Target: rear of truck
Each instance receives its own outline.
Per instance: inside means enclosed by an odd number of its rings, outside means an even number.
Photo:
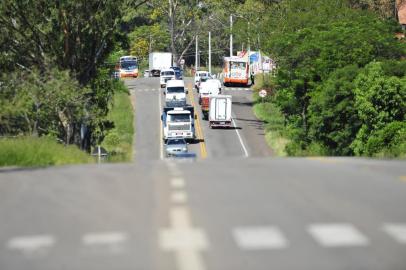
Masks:
[[[219,127],[231,127],[232,125],[232,119],[231,115],[232,113],[232,97],[229,95],[219,95],[215,96],[211,96],[210,98],[209,105],[209,124],[210,128]]]

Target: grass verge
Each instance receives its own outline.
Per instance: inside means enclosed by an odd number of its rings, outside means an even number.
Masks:
[[[269,102],[255,104],[253,108],[254,113],[257,118],[265,122],[265,138],[267,143],[271,148],[277,156],[288,156],[285,148],[289,140],[284,137],[282,133],[284,129],[284,120],[283,116],[276,106]]]
[[[91,163],[95,161],[90,156],[73,145],[67,146],[57,143],[54,139],[45,137],[38,138],[30,137],[24,137],[20,138],[0,139],[0,166],[10,166],[33,167],[70,164]]]
[[[134,117],[134,113],[129,94],[125,86],[122,84],[116,92],[114,96],[113,104],[106,119],[114,123],[114,128],[108,131],[101,145],[103,147],[110,153],[109,161],[118,162],[126,162],[131,161],[132,157],[134,126],[133,127]]]

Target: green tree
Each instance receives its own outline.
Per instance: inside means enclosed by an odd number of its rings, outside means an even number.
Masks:
[[[358,155],[369,154],[366,148],[369,138],[373,133],[385,128],[389,124],[393,122],[404,122],[406,119],[406,77],[399,78],[393,76],[391,77],[385,76],[381,63],[377,62],[373,62],[366,67],[364,72],[361,73],[356,80],[355,97],[356,103],[355,103],[362,125],[352,145],[354,152]]]

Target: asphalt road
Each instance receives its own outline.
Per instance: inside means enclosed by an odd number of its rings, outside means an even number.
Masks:
[[[404,270],[406,266],[406,181],[405,163],[400,161],[380,161],[356,159],[250,158],[208,159],[196,162],[150,161],[128,164],[110,164],[60,167],[34,170],[4,170],[0,172],[0,269],[39,269],[101,270],[114,269],[165,269],[198,270],[202,269],[237,270],[293,269],[324,270],[333,269]]]
[[[136,110],[135,162],[127,164],[104,164],[31,169],[0,169],[0,270],[150,270],[267,270],[271,269],[302,270],[406,270],[406,162],[349,158],[284,158],[266,157],[272,152],[264,150],[261,123],[256,121],[249,109],[250,94],[248,90],[227,89],[233,96],[233,110],[237,129],[223,130],[210,130],[205,121],[200,121],[202,142],[189,146],[200,155],[196,161],[178,161],[161,159],[160,106],[163,97],[156,78],[127,81]],[[192,102],[197,102],[197,93],[189,91]]]
[[[252,91],[244,88],[224,88],[224,94],[229,94],[233,96],[233,110],[234,126],[230,129],[210,129],[206,120],[202,120],[200,107],[198,104],[198,95],[196,91],[193,87],[193,82],[192,78],[185,78],[185,84],[189,92],[188,103],[194,105],[198,118],[196,122],[196,127],[199,131],[199,141],[189,145],[189,150],[197,154],[198,159],[213,158],[246,157],[265,157],[272,156],[272,152],[265,142],[262,122],[256,119],[252,112]],[[134,80],[126,80],[126,83],[129,88],[134,100],[136,117],[136,132],[134,148],[135,159],[140,161],[161,159],[164,155],[162,152],[163,147],[159,139],[161,126],[160,115],[165,102],[163,92],[159,85],[159,78],[141,78]]]

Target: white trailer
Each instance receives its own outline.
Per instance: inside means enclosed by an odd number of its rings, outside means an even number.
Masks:
[[[231,118],[232,110],[232,96],[230,95],[219,95],[215,96],[211,96],[210,98],[209,113],[209,124],[210,128],[217,127],[231,127],[232,125],[232,116]]]
[[[149,72],[150,76],[154,76],[157,77],[161,74],[160,73],[161,70],[170,68],[172,65],[172,53],[166,52],[153,52],[149,54]]]

